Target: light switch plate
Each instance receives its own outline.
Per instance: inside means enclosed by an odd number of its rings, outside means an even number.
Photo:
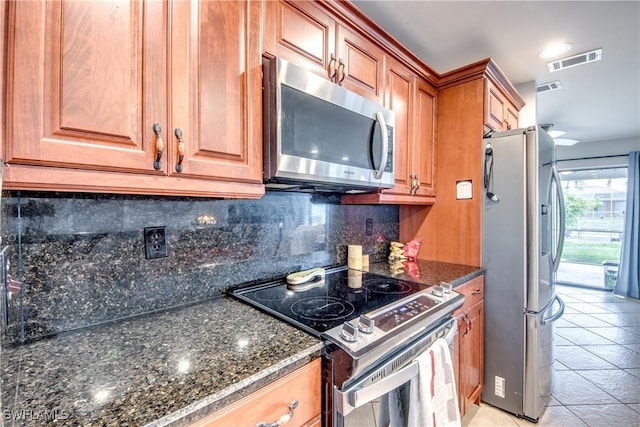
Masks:
[[[469,180],[456,181],[456,197],[458,200],[465,199],[472,199],[473,189],[472,181]]]

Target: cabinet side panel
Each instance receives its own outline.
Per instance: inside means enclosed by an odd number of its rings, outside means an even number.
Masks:
[[[419,258],[477,266],[481,266],[481,250],[480,246],[481,230],[482,164],[481,149],[483,126],[483,87],[481,78],[444,89],[438,92],[437,103],[437,144],[435,168],[437,172],[436,188],[437,202],[429,208],[402,207],[401,212],[401,239],[408,239],[420,236],[423,240]],[[456,183],[460,180],[471,180],[473,187],[472,199],[456,199]]]

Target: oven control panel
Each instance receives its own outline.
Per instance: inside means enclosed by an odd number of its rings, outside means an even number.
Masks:
[[[420,295],[420,296],[401,305],[393,308],[388,311],[372,317],[375,322],[376,326],[386,333],[401,324],[412,319],[422,313],[430,309],[439,303],[435,300],[424,295]]]
[[[432,287],[411,296],[399,302],[359,316],[329,330],[323,335],[328,339],[345,350],[354,358],[358,358],[380,346],[393,347],[394,343],[402,341],[407,335],[411,335],[431,326],[453,313],[464,302],[464,296],[454,291],[444,292],[442,297],[435,296]]]

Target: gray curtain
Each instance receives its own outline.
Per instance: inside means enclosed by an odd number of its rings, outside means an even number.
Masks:
[[[634,298],[640,298],[640,181],[640,151],[636,151],[629,154],[629,159],[627,193],[624,227],[624,233],[619,271],[614,293]]]

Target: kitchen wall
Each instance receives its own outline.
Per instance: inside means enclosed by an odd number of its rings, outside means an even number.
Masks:
[[[537,125],[537,94],[535,85],[535,81],[527,81],[514,86],[525,102],[524,107],[519,112],[519,127],[524,128]]]
[[[260,200],[223,200],[82,194],[9,192],[3,194],[1,226],[3,247],[7,247],[10,279],[3,293],[6,325],[4,341],[10,343],[32,340],[65,331],[191,303],[220,296],[228,286],[285,275],[290,272],[317,266],[346,264],[346,245],[361,243],[374,262],[387,258],[389,240],[398,240],[398,206],[341,206],[333,195],[319,196],[300,193],[268,193]],[[143,228],[166,225],[168,257],[146,260]],[[365,221],[368,217],[373,220],[373,235],[365,236]]]
[[[586,141],[580,142],[572,146],[560,146],[556,148],[559,168],[563,170],[593,168],[620,167],[626,167],[628,164],[628,152],[640,150],[640,140],[637,138],[624,138],[622,139],[596,141]]]

